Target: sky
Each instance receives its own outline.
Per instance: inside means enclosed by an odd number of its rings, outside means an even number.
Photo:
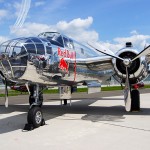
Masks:
[[[149,10],[150,0],[12,0],[0,0],[0,43],[9,39],[26,36],[36,36],[42,32],[49,31],[55,31],[63,33],[72,38],[77,40],[82,43],[87,43],[85,42],[92,41],[97,42],[101,45],[113,51],[117,51],[124,46],[126,42],[132,42],[134,47],[138,49],[139,51],[150,44],[150,8]],[[18,17],[22,17],[21,19]]]

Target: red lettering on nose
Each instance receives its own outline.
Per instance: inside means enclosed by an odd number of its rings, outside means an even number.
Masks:
[[[60,56],[66,58],[75,59],[76,52],[67,50],[64,50],[64,51],[59,48],[58,49],[58,56]]]
[[[60,48],[58,48],[58,56],[60,56],[60,61],[58,65],[58,68],[61,69],[61,70],[66,72],[67,74],[69,70],[69,63],[64,59],[66,58],[75,59],[74,62],[74,82],[76,78],[76,52],[74,51],[70,51],[65,49],[65,51],[63,48],[63,50]]]

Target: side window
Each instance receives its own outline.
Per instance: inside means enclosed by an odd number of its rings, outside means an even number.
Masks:
[[[35,54],[36,53],[35,46],[34,44],[26,44],[24,45],[28,52],[29,53],[34,53]]]
[[[47,54],[52,54],[52,47],[46,46],[46,50]]]
[[[44,44],[36,44],[37,52],[37,54],[44,55],[45,55],[45,49],[43,45]]]
[[[85,49],[81,48],[81,53],[84,54],[84,50]]]

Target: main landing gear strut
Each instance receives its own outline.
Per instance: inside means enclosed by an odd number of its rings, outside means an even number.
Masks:
[[[43,114],[41,108],[43,101],[43,97],[42,90],[43,90],[37,83],[36,85],[32,86],[34,85],[30,86],[30,91],[29,102],[30,106],[27,117],[27,123],[24,128],[24,130],[25,130],[29,131],[39,127],[45,125],[45,120],[44,122]]]

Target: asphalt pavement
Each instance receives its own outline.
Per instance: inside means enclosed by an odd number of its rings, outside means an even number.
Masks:
[[[4,102],[4,98],[0,98],[0,149],[5,150],[11,149],[12,150],[25,150],[34,149],[39,150],[43,149],[58,150],[84,150],[82,149],[91,150],[98,150],[103,149],[120,150],[148,150],[150,146],[150,107],[149,90],[141,90],[141,112],[126,112],[124,106],[123,96],[122,91],[107,92],[103,92],[98,94],[94,94],[88,95],[85,93],[79,93],[73,94],[72,105],[62,106],[58,100],[59,96],[56,94],[48,95],[44,95],[44,99],[43,114],[46,121],[46,125],[31,131],[27,132],[23,132],[22,130],[26,122],[26,118],[29,107],[28,104],[28,95],[22,96],[9,97],[10,104],[7,109],[3,106]]]

